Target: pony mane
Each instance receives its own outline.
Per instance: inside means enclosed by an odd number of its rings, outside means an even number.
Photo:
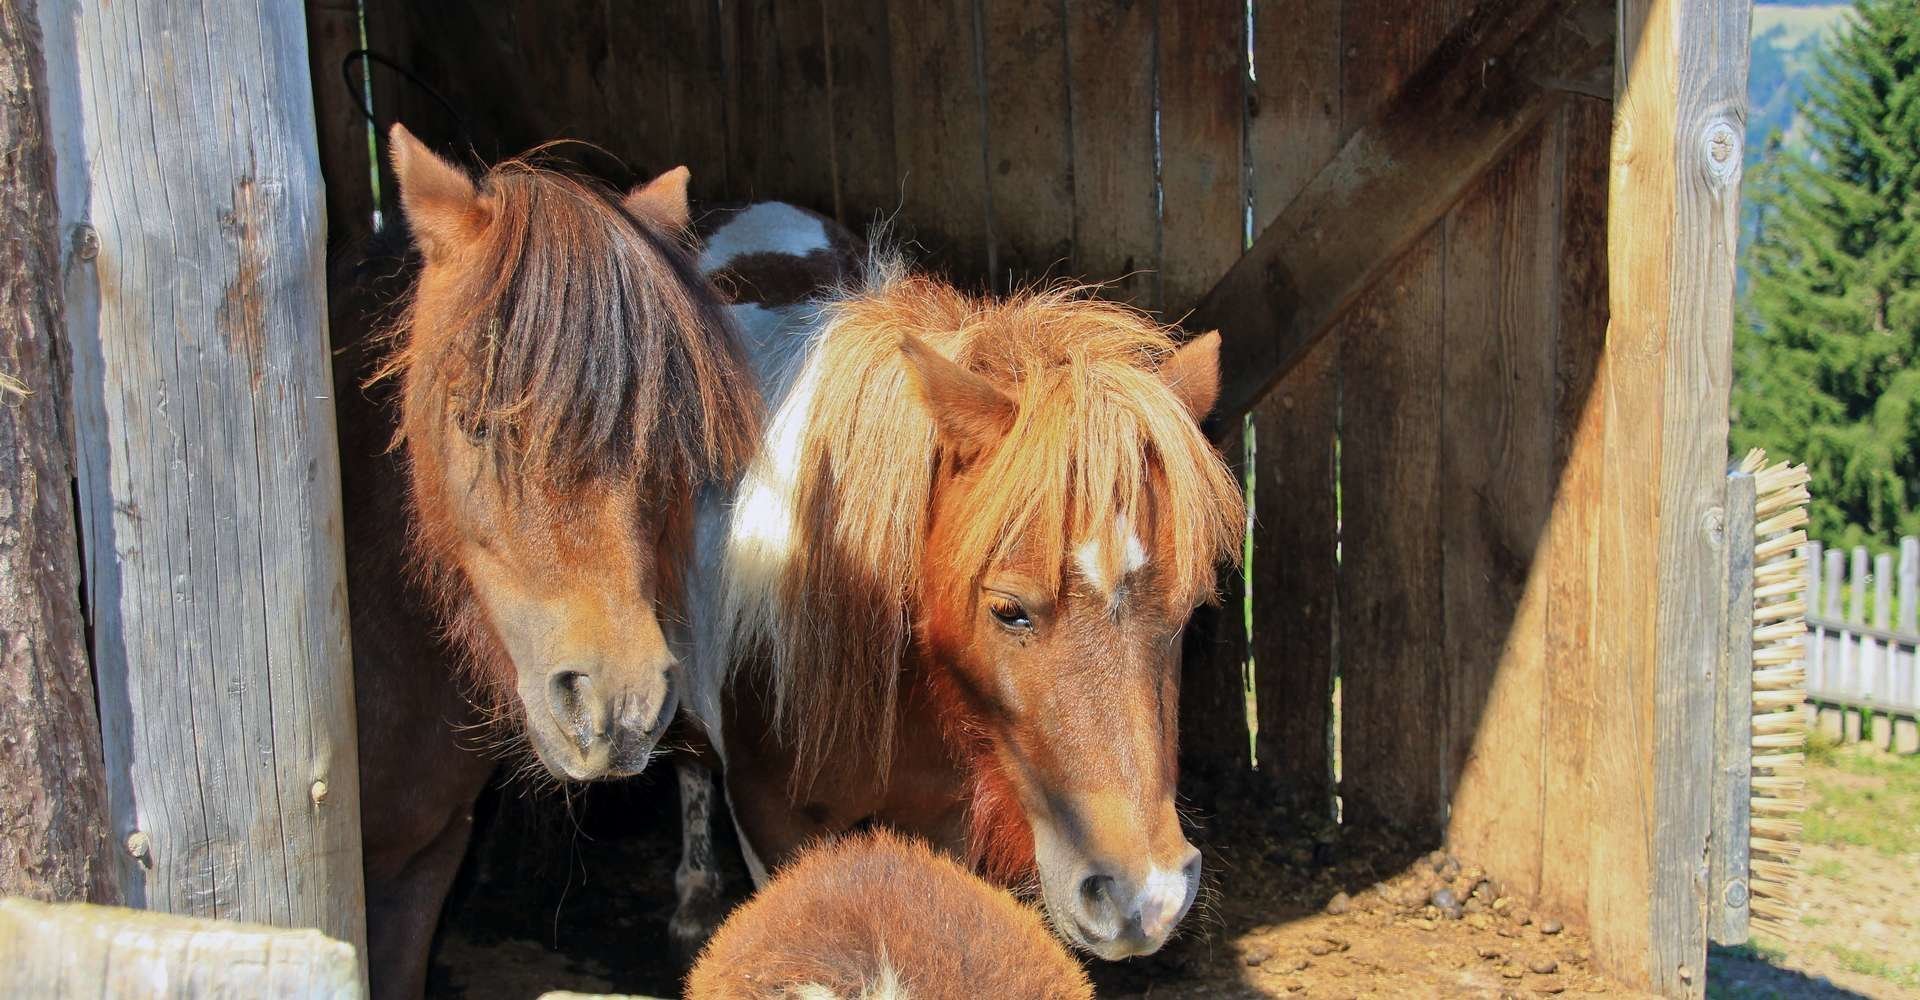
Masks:
[[[493,447],[503,473],[564,488],[596,475],[641,481],[649,488],[671,490],[732,478],[746,462],[758,437],[759,398],[730,325],[686,247],[653,231],[622,208],[616,194],[599,183],[515,159],[489,169],[478,188],[490,219],[448,300],[454,304],[427,329],[413,300],[392,335],[397,347],[377,377],[419,375],[432,395],[455,409],[464,428]],[[396,444],[424,429],[404,420]]]
[[[870,739],[885,770],[903,663],[923,601],[922,580],[934,487],[946,466],[933,421],[910,382],[900,344],[907,333],[997,385],[1019,404],[1014,424],[1001,444],[966,472],[978,482],[951,558],[959,585],[971,589],[1018,544],[1063,556],[1040,582],[1059,592],[1069,546],[1097,536],[1120,552],[1125,523],[1153,523],[1173,542],[1162,580],[1175,601],[1211,600],[1217,562],[1237,557],[1244,510],[1240,486],[1158,370],[1179,345],[1172,330],[1132,307],[1091,297],[1084,286],[1054,286],[992,299],[968,295],[939,280],[909,272],[897,256],[876,250],[861,284],[823,304],[817,342],[770,427],[768,447],[745,474],[729,535],[720,625],[727,664],[752,663],[767,673],[779,724],[794,746],[803,776],[814,775],[844,725]]]

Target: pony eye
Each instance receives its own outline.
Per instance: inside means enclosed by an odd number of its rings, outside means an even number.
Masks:
[[[489,429],[486,422],[463,410],[456,410],[453,415],[455,423],[469,441],[477,445],[483,443],[489,435]]]
[[[1001,626],[1015,632],[1027,632],[1032,630],[1033,624],[1026,610],[1017,602],[1005,597],[995,597],[990,599],[989,610],[992,615]]]

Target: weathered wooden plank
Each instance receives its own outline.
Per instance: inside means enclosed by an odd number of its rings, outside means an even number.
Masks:
[[[692,175],[690,192],[697,198],[711,200],[737,195],[736,183],[729,173],[726,93],[728,71],[722,41],[728,29],[720,5],[711,0],[666,0],[659,7],[657,30],[669,38],[667,83],[671,115],[672,136],[668,146],[673,163],[689,165]]]
[[[886,0],[826,0],[826,29],[829,39],[831,84],[830,88],[838,182],[835,217],[861,234],[877,219],[888,215],[901,203],[901,179],[895,165],[892,68]]]
[[[674,132],[670,74],[675,60],[674,51],[687,43],[684,39],[671,36],[664,30],[661,18],[635,5],[609,0],[602,5],[606,55],[598,86],[600,133],[597,141],[605,144],[632,173],[627,179],[639,183],[679,164],[673,145]],[[686,164],[696,173],[724,169],[723,164]]]
[[[1243,158],[1246,87],[1246,6],[1235,0],[1161,0],[1159,5],[1158,56],[1163,251],[1160,263],[1162,308],[1170,319],[1184,315],[1242,253],[1246,245]],[[1236,423],[1246,407],[1219,416]],[[1213,328],[1202,325],[1188,327],[1198,333]]]
[[[1285,800],[1311,814],[1330,815],[1333,793],[1333,728],[1334,633],[1338,532],[1335,459],[1339,371],[1337,338],[1328,338],[1253,410],[1256,468],[1250,585],[1253,619],[1249,650],[1255,673],[1258,764]],[[1338,0],[1315,0],[1292,9],[1255,4],[1247,129],[1249,197],[1255,229],[1269,222],[1338,148],[1340,123],[1340,5]]]
[[[1070,113],[1077,127],[1072,130],[1073,234],[1071,273],[1090,281],[1108,283],[1107,294],[1147,309],[1159,308],[1160,225],[1157,198],[1156,90],[1157,24],[1154,5],[1133,0],[1074,0],[1066,9]]]
[[[1597,713],[1608,710],[1601,693],[1611,691],[1607,664],[1596,655],[1594,629],[1603,612],[1596,607],[1598,560],[1596,541],[1601,505],[1607,390],[1603,356],[1607,326],[1606,204],[1612,108],[1608,102],[1576,97],[1565,106],[1561,212],[1557,249],[1559,311],[1554,424],[1554,466],[1559,475],[1545,544],[1551,577],[1547,612],[1547,662],[1551,664],[1545,706],[1546,749],[1542,793],[1540,906],[1564,920],[1577,920],[1587,911],[1590,870],[1589,839],[1595,787],[1589,761],[1607,749],[1594,747]]]
[[[342,63],[349,53],[361,48],[359,6],[355,0],[307,0],[305,5],[311,81],[322,175],[325,181],[328,235],[335,244],[372,230],[374,201],[368,127],[358,95],[349,92],[342,74]]]
[[[1339,514],[1336,503],[1336,419],[1339,400],[1339,343],[1326,340],[1255,409],[1252,422],[1255,443],[1254,538],[1250,578],[1253,623],[1250,638],[1258,714],[1256,752],[1260,772],[1272,780],[1283,800],[1311,814],[1331,815],[1333,795],[1333,714],[1335,593],[1338,582]]]
[[[1651,838],[1644,876],[1629,864],[1615,870],[1616,892],[1636,891],[1647,904],[1647,930],[1632,942],[1610,930],[1596,938],[1596,955],[1617,974],[1644,967],[1649,985],[1662,994],[1700,996],[1705,986],[1705,843],[1708,818],[1697,785],[1702,762],[1710,759],[1713,673],[1722,639],[1716,624],[1724,599],[1725,540],[1721,523],[1731,367],[1733,278],[1748,50],[1749,4],[1743,0],[1626,0],[1620,6],[1622,78],[1616,80],[1618,106],[1610,222],[1614,335],[1625,352],[1645,347],[1648,364],[1620,381],[1638,383],[1649,406],[1622,410],[1623,423],[1656,424],[1640,442],[1635,431],[1610,436],[1609,445],[1646,445],[1657,458],[1657,478],[1623,478],[1622,483],[1658,482],[1657,494],[1625,504],[1637,514],[1641,503],[1652,501],[1655,516],[1616,520],[1656,539],[1650,575],[1636,575],[1625,565],[1618,580],[1658,580],[1650,634],[1625,660],[1629,676],[1644,662],[1646,686],[1633,693],[1651,702],[1650,726],[1640,738],[1623,743],[1644,753],[1644,810],[1610,809],[1607,826],[1614,835]],[[1619,605],[1626,616],[1644,610],[1637,600]]]
[[[1441,532],[1446,541],[1441,585],[1446,623],[1443,668],[1450,686],[1448,766],[1452,779],[1447,839],[1456,854],[1476,860],[1521,895],[1533,897],[1540,883],[1547,600],[1551,574],[1543,540],[1552,503],[1556,323],[1560,306],[1554,278],[1562,265],[1553,254],[1560,214],[1561,122],[1556,115],[1488,173],[1447,217],[1444,321]]]
[[[8,95],[0,111],[0,229],[9,235],[0,245],[0,637],[0,734],[0,852],[0,894],[110,902],[121,898],[109,847],[105,779],[90,665],[85,646],[78,543],[71,485],[74,459],[69,435],[68,380],[60,344],[64,336],[55,193],[37,2],[26,0],[0,6],[0,91]]]
[[[1895,628],[1910,635],[1920,631],[1920,538],[1909,536],[1900,540],[1898,599]],[[1895,698],[1903,703],[1920,704],[1920,663],[1916,663],[1915,647],[1903,643],[1898,646],[1894,658],[1894,668],[1896,680]],[[1809,607],[1815,606],[1810,597]]]
[[[1709,849],[1708,938],[1725,946],[1746,942],[1749,930],[1749,844],[1752,790],[1752,738],[1754,562],[1755,493],[1753,476],[1736,472],[1727,479],[1726,524],[1728,570],[1727,604],[1723,619],[1723,656],[1716,686]]]
[[[994,241],[1000,258],[997,272],[991,276],[996,288],[1003,289],[1062,275],[1072,260],[1074,193],[1064,4],[1034,0],[983,0],[988,171]],[[1100,130],[1104,125],[1091,121],[1087,126]]]
[[[66,0],[43,7],[53,113],[61,123],[58,172],[62,225],[79,236],[66,265],[79,497],[111,813],[129,900],[149,909],[317,928],[356,945],[364,939],[356,754],[342,554],[340,497],[325,309],[323,219],[302,5],[294,0],[86,4]]]
[[[902,235],[916,238],[926,252],[926,263],[945,270],[962,283],[977,283],[997,270],[997,253],[992,239],[985,161],[983,105],[979,69],[981,38],[973,4],[930,4],[889,4],[892,65],[901,69],[893,74],[894,149],[903,189],[900,215]]]
[[[1183,796],[1205,803],[1208,809],[1218,805],[1216,796],[1235,787],[1221,780],[1241,777],[1249,770],[1251,749],[1246,694],[1247,635],[1245,621],[1246,579],[1242,568],[1220,567],[1217,602],[1195,610],[1183,633],[1180,699],[1180,752]],[[1223,434],[1219,445],[1237,481],[1245,481],[1245,442],[1238,426]]]
[[[729,174],[732,197],[744,200],[784,198],[794,159],[818,149],[823,155],[832,143],[825,126],[824,66],[815,110],[819,116],[814,123],[821,130],[811,137],[807,150],[798,153],[782,148],[782,116],[789,113],[805,114],[802,95],[787,90],[802,84],[784,79],[781,49],[786,43],[776,22],[778,5],[772,0],[746,0],[726,7],[728,48],[725,126],[728,137]],[[818,6],[803,1],[789,9],[798,16],[789,19],[804,22],[807,8],[814,16],[812,36],[820,33]]]
[[[1560,100],[1563,93],[1538,81],[1548,71],[1603,63],[1612,52],[1611,3],[1593,0],[1561,5],[1540,0],[1492,0],[1472,8],[1380,114],[1354,133],[1341,150],[1261,236],[1248,253],[1206,295],[1190,322],[1196,327],[1224,330],[1222,414],[1243,412],[1369,287],[1401,252],[1431,226],[1486,167],[1495,162]],[[1365,79],[1371,61],[1348,55],[1348,80]],[[1355,87],[1349,87],[1347,117],[1354,117]]]
[[[1447,782],[1447,688],[1443,665],[1444,625],[1440,594],[1440,402],[1441,330],[1431,319],[1438,313],[1444,240],[1438,229],[1406,254],[1379,288],[1348,319],[1341,333],[1342,401],[1340,462],[1342,483],[1365,484],[1342,492],[1340,606],[1343,760],[1341,790],[1347,823],[1392,822],[1421,832],[1438,833],[1444,824]]]
[[[1872,622],[1875,627],[1882,630],[1890,628],[1893,614],[1891,583],[1893,575],[1893,561],[1891,553],[1876,554],[1874,561],[1874,596]],[[1869,679],[1871,696],[1883,700],[1894,700],[1892,665],[1896,644],[1890,641],[1869,640],[1866,644],[1871,651],[1873,669]]]
[[[194,1000],[215,996],[286,998],[290,1000],[351,1000],[363,994],[354,948],[311,929],[294,930],[85,904],[52,905],[11,898],[0,900],[0,962],[9,995],[24,997],[59,997],[71,1000]]]

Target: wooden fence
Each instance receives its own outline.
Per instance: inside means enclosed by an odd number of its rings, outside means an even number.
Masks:
[[[1901,749],[1914,750],[1916,721],[1920,719],[1920,606],[1920,538],[1902,538],[1897,559],[1889,552],[1870,557],[1865,546],[1847,552],[1811,542],[1808,563],[1808,622],[1811,635],[1808,662],[1807,697],[1818,709],[1833,712],[1846,739],[1875,739],[1907,744]],[[1878,715],[1889,723],[1877,734],[1872,720]]]

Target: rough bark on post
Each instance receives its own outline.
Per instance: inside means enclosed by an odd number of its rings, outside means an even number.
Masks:
[[[0,229],[9,235],[0,245],[0,790],[0,892],[49,899],[111,902],[119,899],[109,855],[99,730],[79,600],[78,546],[71,489],[72,457],[67,425],[65,363],[59,352],[61,313],[52,166],[47,144],[44,74],[34,0],[0,2],[0,91],[10,96],[0,103]]]
[[[317,929],[359,947],[364,941],[356,750],[341,534],[341,506],[325,308],[325,228],[304,20],[300,0],[125,0],[112,4],[51,0],[42,7],[59,202],[71,252],[65,267],[79,499],[111,818],[129,902],[160,911]]]

